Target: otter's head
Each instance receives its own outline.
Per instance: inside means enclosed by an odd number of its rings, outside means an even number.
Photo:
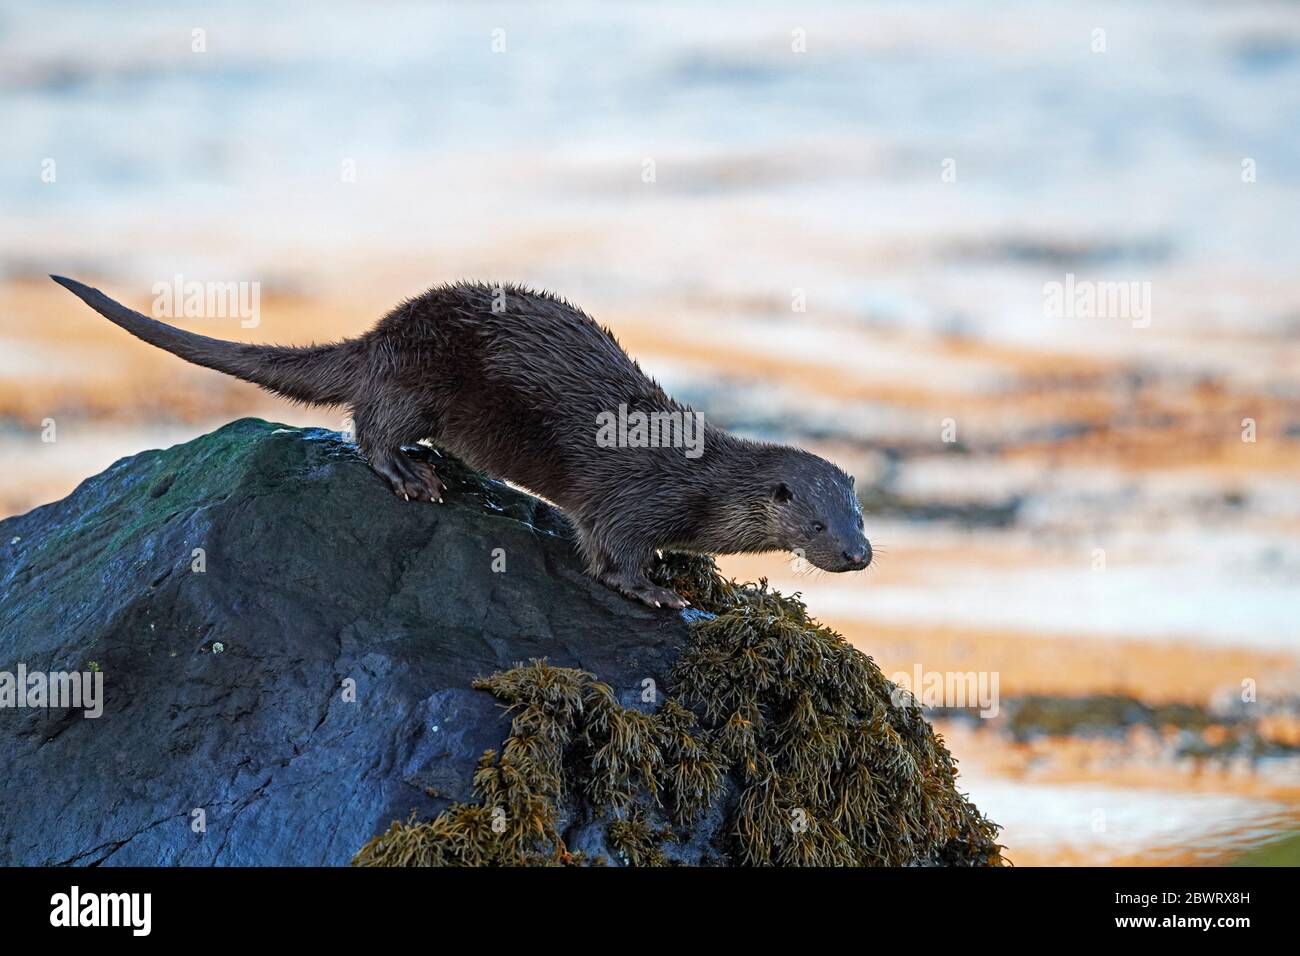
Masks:
[[[864,533],[862,512],[850,476],[828,461],[806,452],[791,449],[776,460],[766,483],[767,503],[774,538],[784,549],[798,553],[819,569],[834,572],[854,571],[866,568],[872,560],[872,548]]]

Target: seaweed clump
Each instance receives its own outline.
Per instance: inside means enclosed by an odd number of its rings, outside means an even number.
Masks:
[[[569,852],[561,835],[561,807],[575,789],[608,817],[607,843],[632,865],[663,865],[662,842],[673,837],[671,827],[656,827],[647,818],[646,805],[661,809],[679,826],[685,826],[709,803],[723,782],[714,749],[690,734],[696,718],[670,700],[653,715],[619,705],[612,689],[587,672],[536,660],[473,682],[505,702],[513,715],[510,732],[500,752],[488,750],[480,760],[472,783],[479,803],[456,803],[429,822],[394,822],[387,831],[371,840],[354,857],[355,866],[561,865],[596,861]]]
[[[562,835],[562,814],[577,806],[605,821],[606,844],[629,865],[662,865],[672,861],[665,849],[726,794],[725,855],[745,865],[1000,865],[997,829],[955,788],[955,761],[907,694],[901,694],[872,661],[831,630],[809,619],[802,601],[767,589],[726,581],[708,558],[668,555],[659,562],[653,576],[689,598],[700,611],[689,644],[668,675],[671,697],[653,714],[620,706],[612,690],[589,673],[536,661],[474,682],[503,700],[514,715],[503,750],[484,753],[473,781],[478,803],[454,805],[430,821],[396,822],[356,853],[355,865],[555,865],[602,861],[569,852]]]

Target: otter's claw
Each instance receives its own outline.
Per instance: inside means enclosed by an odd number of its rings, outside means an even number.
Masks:
[[[629,597],[636,599],[649,606],[679,609],[689,606],[689,602],[672,590],[650,586],[631,588],[625,592]]]

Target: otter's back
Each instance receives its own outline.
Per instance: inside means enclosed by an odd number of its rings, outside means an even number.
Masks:
[[[437,288],[395,309],[375,330],[376,335],[401,346],[403,354],[419,354],[428,367],[410,372],[425,379],[423,391],[434,398],[432,413],[441,426],[435,440],[476,466],[506,478],[564,505],[571,498],[576,475],[595,481],[609,466],[631,466],[626,450],[614,456],[596,446],[597,415],[626,405],[629,410],[675,410],[681,408],[624,352],[611,333],[580,310],[554,296],[512,286],[463,284]]]

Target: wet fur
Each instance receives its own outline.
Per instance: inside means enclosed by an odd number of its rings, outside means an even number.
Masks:
[[[668,396],[621,348],[612,334],[574,306],[548,293],[504,285],[500,311],[492,310],[497,288],[474,282],[440,286],[397,306],[367,333],[334,344],[299,348],[232,343],[195,334],[146,317],[73,280],[52,277],[97,311],[141,339],[199,365],[221,371],[302,403],[351,406],[359,449],[399,495],[441,501],[442,488],[431,468],[406,456],[401,448],[426,439],[479,469],[551,499],[570,517],[589,573],[624,594],[652,605],[683,606],[680,596],[652,585],[644,573],[658,548],[715,554],[801,549],[816,566],[839,571],[851,547],[871,560],[851,479],[832,464],[799,449],[744,440],[706,424],[701,458],[687,459],[682,448],[601,448],[596,444],[597,416],[626,404],[629,410],[691,412]],[[808,531],[813,519],[827,526],[820,536]]]

